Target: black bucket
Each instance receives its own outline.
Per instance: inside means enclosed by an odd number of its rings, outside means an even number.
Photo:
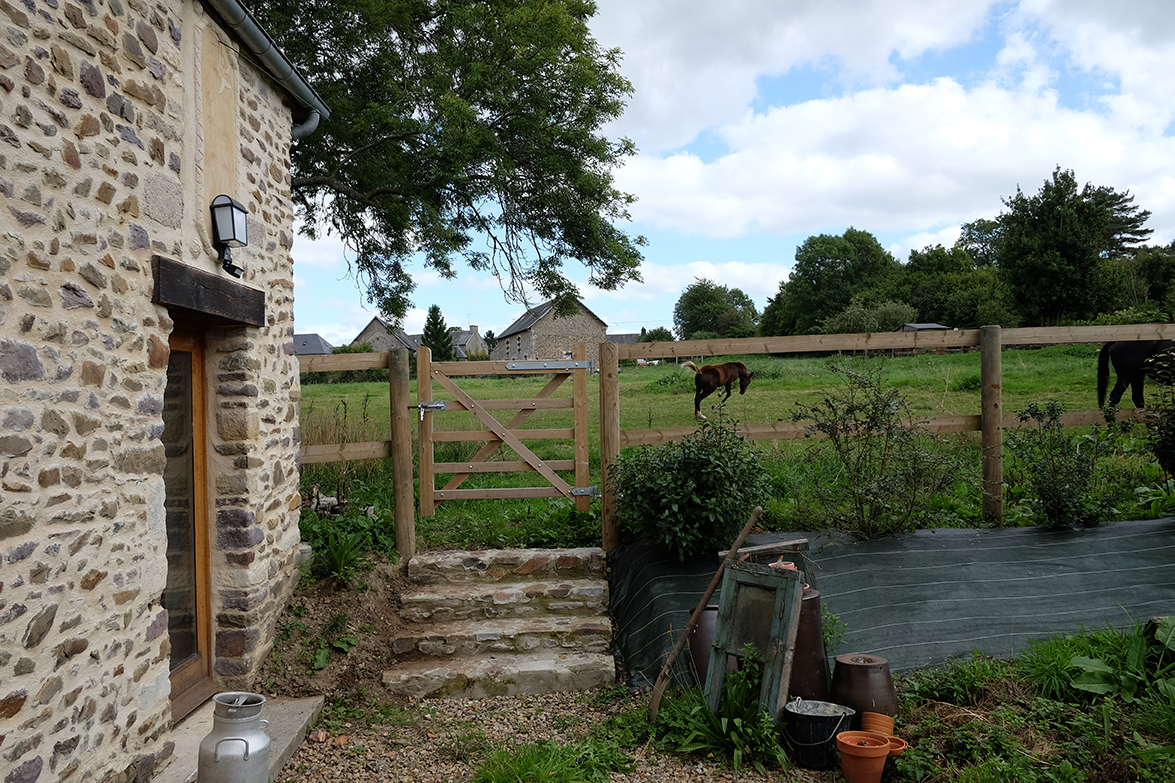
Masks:
[[[849,729],[855,711],[850,708],[824,701],[798,699],[784,705],[785,721],[783,737],[795,762],[801,767],[822,770],[835,767],[836,734]]]

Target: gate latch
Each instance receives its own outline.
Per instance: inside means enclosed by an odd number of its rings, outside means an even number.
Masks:
[[[443,411],[447,409],[445,400],[438,400],[436,401],[423,401],[418,403],[417,406],[419,410],[420,421],[423,421],[425,412]]]

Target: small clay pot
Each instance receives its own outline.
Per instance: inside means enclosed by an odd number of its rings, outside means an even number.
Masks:
[[[842,770],[847,783],[879,783],[884,769],[885,761],[890,753],[889,738],[872,732],[856,731],[848,731],[837,734],[837,745],[841,756]]]
[[[890,749],[889,750],[889,755],[894,756],[898,756],[905,750],[908,745],[907,741],[892,735],[888,737]]]
[[[861,730],[866,731],[873,732],[888,736],[892,736],[894,727],[894,717],[880,713],[874,712],[864,712],[861,716]]]

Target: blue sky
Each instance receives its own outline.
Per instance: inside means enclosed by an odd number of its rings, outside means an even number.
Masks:
[[[646,235],[644,282],[613,293],[592,289],[575,263],[567,268],[586,305],[618,333],[672,325],[673,308],[682,290],[697,277],[740,288],[762,309],[793,265],[796,247],[812,234],[839,234],[849,227],[870,231],[903,262],[911,249],[955,242],[961,223],[995,215],[1017,187],[1034,194],[1057,165],[1073,170],[1079,181],[1128,190],[1150,211],[1155,244],[1175,239],[1175,5],[1153,0],[1020,0],[733,0],[720,4],[686,4],[664,0],[601,0],[592,30],[600,44],[624,51],[623,72],[636,89],[626,112],[606,132],[633,139],[641,152],[616,174],[618,187],[637,196],[630,232]],[[347,270],[344,250],[335,237],[313,242],[298,236],[294,246],[296,330],[319,333],[334,345],[348,343],[375,314]],[[506,301],[496,281],[463,268],[453,281],[420,270],[406,331],[420,332],[428,306],[438,304],[449,325],[503,331],[525,308]]]

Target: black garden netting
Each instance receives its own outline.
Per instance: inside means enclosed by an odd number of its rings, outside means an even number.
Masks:
[[[895,673],[977,651],[1010,658],[1027,646],[1027,639],[1090,628],[1129,626],[1132,622],[1175,613],[1175,519],[1160,520],[1120,522],[1071,531],[1052,531],[1041,528],[925,530],[858,543],[811,534],[759,534],[748,538],[747,547],[807,537],[819,589],[824,611],[835,613],[849,628],[836,654],[859,652],[885,657]],[[639,544],[616,548],[609,556],[611,613],[617,628],[613,652],[632,686],[650,686],[718,567],[718,555],[681,560],[661,548]]]

